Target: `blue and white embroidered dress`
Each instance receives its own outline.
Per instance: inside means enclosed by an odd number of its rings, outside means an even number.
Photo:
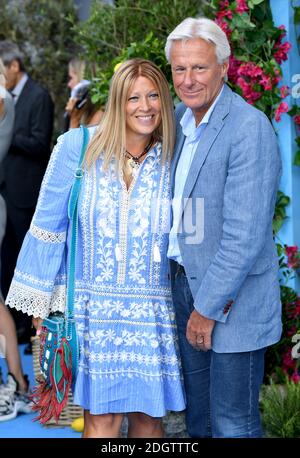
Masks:
[[[118,175],[113,161],[107,172],[103,171],[101,158],[90,168],[85,170],[79,200],[79,227],[76,259],[75,314],[80,343],[80,355],[79,371],[74,394],[75,402],[93,414],[127,412],[142,412],[155,417],[163,416],[167,410],[179,411],[185,409],[185,403],[177,340],[175,318],[171,297],[168,270],[167,252],[170,196],[169,164],[161,165],[161,145],[157,144],[147,155],[128,191],[122,179]],[[82,136],[80,129],[74,129],[60,137],[51,157],[43,182],[36,211],[22,247],[6,302],[10,306],[36,317],[46,317],[51,311],[64,311],[66,276],[66,261],[68,244],[67,219],[68,200],[79,158]]]

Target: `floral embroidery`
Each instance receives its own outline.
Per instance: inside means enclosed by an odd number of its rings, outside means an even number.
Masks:
[[[143,163],[129,193],[117,174],[115,164],[111,164],[107,172],[103,170],[101,155],[92,167],[85,169],[79,201],[79,217],[74,311],[80,347],[79,374],[76,381],[75,402],[85,406],[93,413],[105,413],[109,407],[108,394],[114,385],[121,394],[120,400],[125,398],[127,404],[120,407],[121,411],[143,411],[154,416],[163,416],[166,410],[179,410],[184,408],[181,373],[176,332],[175,314],[172,306],[166,252],[168,237],[165,227],[168,216],[161,201],[170,201],[169,167],[160,165],[161,149],[159,144],[149,152]],[[76,167],[76,155],[79,131],[75,128],[64,144],[67,148],[61,148],[63,136],[54,151],[43,183],[38,205],[29,236],[25,239],[7,301],[12,306],[26,313],[43,318],[53,311],[64,311],[66,295],[66,282],[68,243],[67,230],[68,218],[60,218],[65,214],[68,201],[68,191],[73,179],[72,167]],[[43,209],[54,202],[57,215],[50,218]],[[62,163],[67,182],[59,180]],[[151,392],[145,391],[141,382],[147,382]],[[36,263],[28,257],[28,253],[34,253]]]

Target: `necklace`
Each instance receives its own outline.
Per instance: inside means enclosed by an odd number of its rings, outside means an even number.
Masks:
[[[139,159],[145,155],[150,149],[153,143],[153,139],[152,136],[149,142],[141,153],[137,156],[132,155],[127,149],[125,155],[127,160],[125,163],[125,172],[130,175],[135,175],[137,172],[140,166]]]

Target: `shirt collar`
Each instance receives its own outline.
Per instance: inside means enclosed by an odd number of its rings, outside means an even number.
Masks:
[[[15,98],[18,98],[20,95],[28,79],[28,76],[25,72],[24,74],[20,80],[17,84],[13,89],[11,92]]]
[[[181,127],[182,125],[182,130],[183,134],[187,137],[193,136],[197,137],[197,134],[200,134],[203,128],[204,127],[199,127],[204,124],[208,124],[209,120],[214,109],[223,91],[224,87],[224,85],[223,85],[220,92],[213,103],[207,111],[197,127],[196,127],[195,123],[195,119],[191,109],[187,108],[183,116],[180,121]]]

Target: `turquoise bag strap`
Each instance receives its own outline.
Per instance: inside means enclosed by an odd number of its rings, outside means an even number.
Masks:
[[[83,163],[87,146],[89,139],[89,134],[88,130],[85,126],[81,126],[83,137],[79,162],[74,175],[75,179],[72,187],[68,205],[68,214],[71,231],[69,250],[69,260],[67,276],[67,282],[66,305],[65,311],[66,323],[66,336],[69,341],[72,337],[71,332],[72,328],[71,324],[74,319],[73,311],[75,291],[75,265],[78,225],[78,200],[81,186],[82,178],[84,174],[83,167]]]

